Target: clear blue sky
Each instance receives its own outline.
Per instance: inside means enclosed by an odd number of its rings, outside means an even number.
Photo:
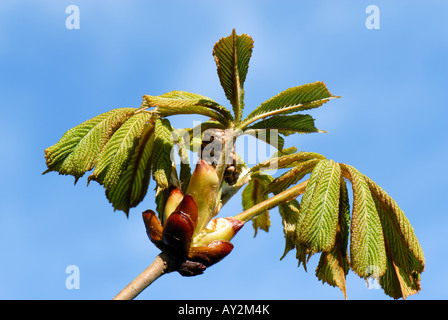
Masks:
[[[66,130],[96,115],[117,107],[138,107],[143,94],[157,95],[172,90],[184,90],[202,94],[228,105],[217,78],[212,52],[213,44],[236,28],[237,32],[252,35],[255,45],[246,82],[246,114],[262,102],[286,88],[315,81],[324,81],[332,93],[343,97],[313,111],[317,127],[329,133],[297,136],[287,140],[288,145],[295,145],[301,150],[318,152],[336,161],[349,163],[374,180],[396,199],[414,227],[426,256],[426,270],[422,275],[422,292],[408,299],[448,299],[447,256],[448,209],[446,199],[448,151],[447,137],[448,39],[448,2],[444,1],[193,1],[24,1],[2,0],[0,4],[0,149],[0,299],[110,299],[150,263],[158,253],[146,237],[140,212],[154,207],[153,185],[144,201],[126,217],[122,212],[114,212],[101,187],[93,182],[86,188],[86,177],[73,186],[73,178],[55,174],[40,175],[46,169],[43,150],[56,142]],[[272,225],[270,233],[261,232],[253,239],[253,228],[248,224],[234,239],[235,249],[227,258],[198,277],[184,278],[177,274],[165,275],[140,295],[139,299],[344,299],[340,290],[318,281],[313,272],[319,258],[312,258],[307,272],[298,267],[294,251],[281,261],[284,245],[283,233],[278,211],[271,210]],[[367,289],[364,281],[350,272],[347,279],[348,299],[389,299],[381,290]],[[366,6],[376,4],[380,10],[380,30],[366,29]],[[72,4],[80,8],[80,29],[67,29],[65,8]],[[65,285],[68,265],[77,265],[80,271],[80,289],[68,290]],[[223,216],[236,215],[241,209],[240,201],[235,199],[222,212]],[[177,126],[190,127],[192,119],[187,117],[174,121]]]

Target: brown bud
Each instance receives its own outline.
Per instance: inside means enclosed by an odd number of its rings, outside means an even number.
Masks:
[[[149,238],[152,242],[156,244],[157,247],[161,248],[162,244],[163,234],[163,228],[158,218],[154,211],[150,210],[145,210],[142,214],[147,234]]]
[[[165,224],[163,230],[163,241],[170,253],[175,255],[181,257],[185,256],[190,246],[194,230],[195,225],[190,216],[185,213],[179,211],[175,211],[170,215]]]
[[[196,223],[198,219],[198,208],[194,199],[191,195],[187,194],[186,194],[175,209],[176,212],[181,212],[189,216],[193,223],[196,224]]]
[[[208,267],[220,261],[232,251],[233,246],[230,242],[226,241],[218,240],[220,241],[214,241],[206,246],[194,247],[190,248],[189,257],[191,260],[199,262]]]

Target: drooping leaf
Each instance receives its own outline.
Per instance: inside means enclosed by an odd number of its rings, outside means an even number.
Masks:
[[[368,177],[365,178],[373,195],[383,229],[387,256],[387,268],[386,273],[379,278],[379,283],[387,294],[395,299],[402,298],[404,299],[420,290],[420,274],[423,272],[425,263],[423,251],[407,218],[397,204],[387,193]]]
[[[128,215],[130,208],[137,206],[143,199],[147,192],[151,175],[151,163],[154,145],[154,125],[151,123],[145,126],[142,133],[139,138],[131,159],[115,184],[110,189],[106,189],[106,196],[113,206],[115,210],[122,210]]]
[[[365,278],[370,277],[377,278],[385,273],[387,261],[384,240],[383,232],[378,212],[373,198],[364,176],[356,169],[351,166],[341,163],[340,165],[345,177],[351,181],[353,192],[353,204],[351,224],[350,254],[351,268],[361,277]]]
[[[151,119],[151,113],[145,112],[139,112],[134,115],[125,122],[112,136],[108,141],[95,163],[95,169],[89,179],[90,180],[94,180],[105,186],[105,188],[109,189],[116,183],[132,157],[135,148],[145,127]],[[149,125],[153,126],[153,122]]]
[[[239,35],[233,30],[230,36],[221,39],[214,45],[213,54],[217,67],[218,76],[227,98],[232,103],[236,124],[241,121],[244,104],[244,85],[249,65],[249,61],[252,53],[253,45],[253,41],[251,37],[245,34]]]
[[[119,108],[99,115],[67,131],[57,143],[45,150],[45,156],[48,169],[44,173],[55,171],[65,175],[73,175],[75,178],[75,182],[87,172],[93,169],[96,159],[114,132],[129,118],[135,113],[136,108]]]
[[[297,231],[298,237],[298,241],[304,244],[314,252],[329,251],[333,248],[335,241],[338,220],[340,184],[341,172],[339,165],[333,161],[321,160],[316,166],[312,173],[304,195],[301,209],[301,213],[304,217],[299,229]]]
[[[314,120],[310,115],[304,114],[298,114],[294,115],[283,115],[273,116],[261,121],[257,122],[246,129],[265,129],[269,130],[276,129],[281,133],[286,133],[293,132],[302,133],[323,132],[315,127]]]
[[[282,218],[283,229],[285,240],[285,247],[283,255],[280,259],[283,259],[289,251],[295,248],[297,241],[296,233],[295,232],[296,226],[299,220],[300,210],[300,205],[297,199],[294,199],[290,201],[282,204],[278,205],[279,212]]]
[[[216,120],[223,124],[227,125],[233,118],[232,114],[225,107],[221,106],[216,102],[209,98],[201,95],[183,91],[171,91],[159,96],[144,95],[144,106],[149,107],[156,107],[155,111],[163,117],[181,114],[200,114]]]
[[[285,115],[291,113],[310,109],[319,107],[330,100],[338,97],[332,95],[328,90],[326,86],[323,82],[314,82],[316,83],[307,84],[291,88],[284,91],[264,102],[246,117],[241,126],[244,129],[252,123],[265,118],[281,114]]]
[[[243,210],[246,210],[263,201],[269,197],[265,194],[265,190],[268,184],[272,181],[272,177],[268,175],[264,174],[254,174],[249,182],[244,189],[242,193],[242,202]],[[259,228],[267,232],[269,231],[270,223],[269,211],[267,210],[252,220],[255,231],[255,237]]]
[[[162,190],[167,189],[171,184],[172,159],[171,154],[174,144],[173,145],[172,128],[168,119],[160,118],[155,121],[154,136],[154,146],[152,166],[152,175],[157,184],[157,195]]]
[[[424,254],[413,228],[408,219],[398,205],[395,200],[390,197],[385,191],[369,178],[364,176],[367,183],[374,197],[380,217],[385,237],[391,244],[390,248],[396,263],[405,270],[410,271],[422,272],[424,270],[425,262]]]
[[[347,300],[346,277],[350,268],[349,263],[347,248],[349,236],[350,216],[350,207],[347,189],[345,181],[341,178],[338,223],[336,234],[335,246],[330,251],[322,253],[319,262],[318,266],[316,269],[316,275],[318,279],[331,285],[339,287]]]
[[[387,247],[388,254],[387,261],[387,267],[386,271],[379,279],[379,283],[383,289],[386,294],[395,299],[401,298],[406,299],[410,295],[417,293],[421,290],[420,283],[420,273],[413,273],[409,274],[406,270],[396,264],[393,259],[393,255],[389,251]]]

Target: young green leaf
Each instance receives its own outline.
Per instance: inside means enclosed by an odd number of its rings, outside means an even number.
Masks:
[[[391,253],[393,254],[395,263],[409,272],[415,271],[420,272],[424,271],[425,261],[424,254],[413,228],[409,221],[396,202],[385,191],[369,178],[364,176],[367,183],[374,197],[376,206],[379,212],[385,238],[389,241]]]
[[[290,168],[298,165],[302,162],[309,160],[316,159],[324,160],[326,158],[318,153],[310,152],[299,152],[297,153],[281,155],[277,157],[273,157],[256,165],[251,168],[251,172],[270,170],[275,170],[279,169]]]
[[[330,251],[333,247],[335,242],[336,230],[338,220],[340,184],[341,172],[339,165],[332,161],[325,160],[321,160],[315,167],[312,173],[303,198],[306,204],[301,207],[301,212],[304,216],[303,220],[298,231],[298,241],[309,247],[313,252]]]
[[[243,210],[246,210],[263,201],[269,198],[265,193],[267,185],[274,179],[270,176],[265,174],[253,174],[250,181],[244,189],[242,193],[242,202]],[[255,231],[255,237],[259,228],[267,232],[269,231],[270,223],[269,211],[267,210],[252,220]]]
[[[249,61],[252,53],[253,45],[253,41],[251,37],[245,34],[239,35],[233,30],[230,36],[221,39],[214,45],[213,54],[217,67],[218,76],[227,98],[231,103],[233,107],[236,124],[241,121],[244,104],[244,85],[249,65]]]
[[[304,176],[312,171],[314,167],[321,159],[311,159],[299,163],[294,167],[273,180],[266,189],[265,193],[278,193],[301,180]]]
[[[321,255],[318,266],[316,270],[316,275],[318,279],[331,285],[339,287],[343,293],[345,298],[347,299],[346,285],[346,276],[350,268],[348,256],[347,247],[349,237],[350,215],[350,209],[347,188],[344,179],[341,179],[340,188],[340,196],[339,207],[338,224],[336,232],[336,237],[335,246],[328,252],[323,252]]]
[[[278,130],[269,130],[269,131],[262,129],[247,129],[249,130],[244,130],[243,134],[252,136],[268,144],[281,151],[283,150],[284,144],[284,139],[278,132]]]
[[[375,204],[378,211],[385,239],[387,258],[387,269],[385,274],[379,278],[379,282],[386,294],[396,299],[401,298],[406,299],[408,295],[412,295],[420,290],[420,274],[424,269],[425,261],[422,249],[416,237],[412,227],[402,211],[396,203],[388,194],[369,178],[365,177],[374,198]]]
[[[116,184],[113,185],[110,189],[106,189],[106,197],[112,204],[115,210],[122,210],[128,215],[130,208],[137,206],[143,199],[147,192],[151,175],[151,163],[154,145],[154,124],[150,122],[145,126],[136,146],[133,152],[132,157],[125,169],[121,174]]]
[[[89,179],[90,180],[94,180],[105,186],[105,188],[110,189],[118,180],[131,158],[140,137],[145,127],[151,119],[151,113],[147,112],[139,112],[134,115],[125,122],[112,136],[108,141],[100,155],[95,162],[95,169]],[[149,125],[153,126],[153,122]]]
[[[154,148],[152,166],[153,179],[157,182],[157,195],[162,190],[167,189],[171,184],[171,178],[172,164],[171,153],[173,150],[173,145],[172,128],[168,119],[160,118],[155,121],[154,136]]]
[[[307,84],[291,88],[288,89],[271,98],[263,103],[248,115],[245,120],[242,121],[241,128],[243,129],[247,127],[252,123],[265,118],[281,114],[285,115],[291,113],[310,109],[319,107],[330,100],[338,97],[331,94],[323,82],[314,82],[316,83]]]
[[[182,91],[172,91],[159,96],[144,95],[144,101],[143,106],[148,107],[156,107],[155,111],[161,116],[164,117],[180,114],[200,114],[216,120],[225,125],[228,125],[233,119],[232,114],[225,107],[221,106],[216,102],[209,98],[201,95]]]
[[[297,241],[297,237],[295,232],[296,226],[298,223],[300,215],[300,205],[297,199],[294,199],[290,201],[279,205],[278,209],[282,219],[283,229],[285,240],[285,247],[284,252],[280,260],[284,258],[289,251],[295,248]]]
[[[350,258],[351,262],[351,268],[361,277],[366,278],[371,276],[378,277],[384,274],[386,270],[386,255],[383,232],[378,212],[373,198],[364,176],[356,169],[351,166],[341,163],[340,165],[345,177],[351,181],[353,192],[353,206],[351,224]]]
[[[307,133],[318,132],[323,132],[315,127],[314,120],[310,115],[296,114],[298,115],[287,115],[289,116],[282,115],[270,117],[262,121],[259,121],[252,125],[246,128],[249,129],[277,129],[280,133],[287,132]]]
[[[44,173],[55,171],[65,175],[73,175],[75,178],[75,182],[87,172],[93,169],[96,160],[99,155],[113,133],[128,119],[135,113],[136,108],[119,108],[99,115],[67,131],[57,143],[45,150],[45,156],[48,169]]]

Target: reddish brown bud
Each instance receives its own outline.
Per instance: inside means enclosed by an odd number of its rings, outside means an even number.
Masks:
[[[189,256],[191,260],[199,262],[203,264],[208,267],[220,261],[232,251],[233,246],[230,242],[226,241],[218,240],[220,241],[214,241],[206,246],[194,247],[190,248]]]
[[[187,194],[186,194],[181,201],[175,210],[177,212],[181,212],[189,216],[195,225],[198,219],[198,208],[194,199],[191,195]]]
[[[158,218],[154,211],[150,210],[145,210],[142,214],[143,219],[148,237],[157,247],[161,249],[163,245],[163,228]]]
[[[184,213],[179,211],[175,211],[170,215],[165,224],[163,230],[163,242],[171,252],[173,254],[180,257],[186,255],[190,246],[194,230],[195,225],[190,216]]]

